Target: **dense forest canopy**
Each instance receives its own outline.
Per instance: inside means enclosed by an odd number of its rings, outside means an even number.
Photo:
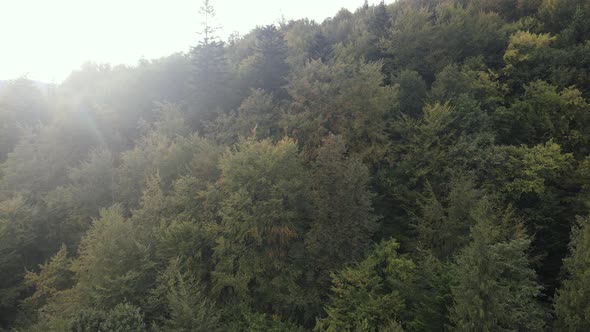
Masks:
[[[73,72],[62,84],[43,87],[24,78],[2,83],[0,95],[0,330],[44,331],[590,331],[590,3],[586,0],[399,0],[390,4],[364,5],[353,12],[343,10],[321,23],[304,19],[258,27],[248,34],[221,41],[207,23],[191,51],[155,60],[143,60],[134,67],[88,64]],[[214,15],[212,3],[205,1],[202,15]]]

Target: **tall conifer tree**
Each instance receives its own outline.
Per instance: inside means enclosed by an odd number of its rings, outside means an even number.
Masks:
[[[213,25],[213,20],[215,16],[215,11],[209,0],[204,0],[200,12],[203,17],[203,28],[201,32],[202,38],[198,45],[191,50],[191,55],[193,63],[193,97],[189,109],[191,112],[189,119],[190,124],[195,128],[200,128],[203,121],[210,121],[222,110],[227,106],[229,92],[228,65],[226,56],[225,43],[218,38],[216,34],[218,27]]]
[[[566,277],[555,298],[555,308],[558,318],[558,329],[573,331],[590,331],[590,286],[589,282],[590,278],[590,217],[583,218],[579,217],[573,229],[570,244],[570,256],[564,259],[563,271]]]
[[[520,224],[516,223],[509,211],[495,211],[490,202],[482,201],[474,212],[474,217],[477,221],[471,232],[472,241],[457,258],[456,269],[456,279],[452,291],[454,298],[454,305],[451,311],[451,322],[457,331],[493,331],[502,330],[525,331],[542,331],[544,326],[543,312],[537,300],[542,287],[536,282],[536,272],[531,268],[527,255],[531,241]]]

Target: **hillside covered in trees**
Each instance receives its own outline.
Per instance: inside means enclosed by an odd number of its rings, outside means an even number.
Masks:
[[[590,1],[584,0],[399,0],[393,3],[359,7],[354,13],[342,10],[320,24],[305,19],[258,27],[245,36],[234,35],[226,43],[215,36],[215,27],[206,26],[190,52],[155,60],[142,60],[134,67],[88,64],[72,73],[62,84],[43,88],[24,78],[1,84],[0,95],[0,330],[40,331],[590,331]],[[211,15],[214,9],[206,1],[203,14]]]

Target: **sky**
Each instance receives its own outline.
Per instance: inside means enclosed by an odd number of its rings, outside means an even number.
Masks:
[[[151,59],[169,55],[176,52],[185,52],[197,43],[199,37],[197,33],[201,27],[201,18],[199,11],[201,0],[0,0],[0,80],[11,79],[25,75],[32,80],[59,83],[73,70],[78,68],[86,61],[105,63],[135,65],[141,57]],[[245,34],[258,25],[276,23],[283,17],[288,20],[306,17],[319,22],[336,14],[339,9],[346,8],[352,11],[364,4],[362,0],[210,0],[216,11],[216,22],[222,29],[218,34],[224,39],[234,31]],[[378,0],[368,1],[376,4]]]

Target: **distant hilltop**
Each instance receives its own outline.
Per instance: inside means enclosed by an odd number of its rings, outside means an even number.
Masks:
[[[47,92],[49,88],[53,87],[57,84],[53,83],[49,83],[38,81],[33,80],[29,80],[33,86],[34,86],[38,89],[43,93]],[[6,86],[12,82],[18,79],[17,77],[17,79],[7,80],[0,80],[0,92]]]

